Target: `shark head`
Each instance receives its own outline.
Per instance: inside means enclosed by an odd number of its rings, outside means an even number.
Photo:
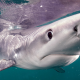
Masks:
[[[38,68],[35,66],[38,66],[39,68],[44,67],[44,68],[47,67],[63,66],[70,64],[76,60],[79,56],[80,48],[80,13],[78,14],[77,14],[67,17],[64,18],[56,21],[50,24],[42,26],[43,27],[37,27],[28,29],[26,32],[30,31],[29,32],[31,33],[27,33],[30,35],[27,35],[27,48],[25,53],[27,53],[27,57],[26,57],[22,55],[25,58],[23,59],[28,59],[26,60],[28,64],[29,64],[31,65],[27,67],[29,68],[33,68],[33,64],[34,65],[34,69]],[[22,61],[22,63],[26,69],[26,62],[25,65]]]
[[[80,14],[75,14],[77,15],[73,15],[57,21],[52,23],[48,25],[43,26],[38,29],[32,33],[30,37],[31,41],[29,47],[30,45],[30,50],[31,48],[34,54],[36,53],[37,56],[41,59],[51,54],[55,54],[55,55],[59,54],[70,55],[76,55],[80,53],[78,53],[80,50]]]
[[[79,56],[76,56],[79,54],[80,48],[80,14],[77,14],[70,16],[59,20],[50,24],[40,27],[33,29],[33,30],[32,34],[29,35],[28,48],[29,51],[27,52],[30,54],[30,58],[34,60],[33,61],[34,63],[39,65],[40,67],[43,64],[47,63],[47,64],[43,66],[47,66],[47,65],[49,66],[53,64],[54,62],[56,65],[57,61],[56,63],[55,58],[57,59],[58,63],[58,67],[60,64],[60,66],[64,66],[64,64],[65,62],[65,66],[67,64],[69,64],[75,61]],[[48,65],[50,64],[46,61],[51,60],[50,65]],[[59,62],[60,60],[63,62]],[[40,61],[45,61],[43,62]]]

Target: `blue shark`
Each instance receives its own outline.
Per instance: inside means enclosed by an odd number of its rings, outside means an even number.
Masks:
[[[17,27],[16,28],[12,27],[12,28],[10,27],[15,25],[15,24],[11,22],[7,21],[3,19],[0,19],[0,25],[2,29],[1,28],[0,37],[0,71],[12,66],[15,66],[26,69],[45,69],[54,68],[56,71],[64,73],[65,72],[61,67],[67,66],[68,65],[72,63],[79,58],[80,53],[80,13],[73,15],[56,21],[50,24],[39,27],[30,27],[26,28],[26,29],[21,26],[23,25],[17,25]]]
[[[58,72],[64,73],[66,71],[61,68],[68,65],[72,63],[79,58],[80,52],[80,1],[78,0],[66,0],[68,1],[60,0],[27,0],[28,3],[20,4],[14,3],[15,2],[6,3],[7,0],[1,0],[0,3],[0,71],[10,67],[13,66],[14,66],[26,69],[47,69],[52,68],[56,70]]]

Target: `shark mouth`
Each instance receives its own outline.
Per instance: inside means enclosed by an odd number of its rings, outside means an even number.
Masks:
[[[43,56],[40,60],[42,60],[50,56],[75,56],[79,54],[74,55],[76,54],[73,55],[73,54],[68,55],[70,54],[51,54]]]
[[[56,66],[66,66],[72,63],[79,58],[79,55],[63,55],[65,54],[60,55],[56,54],[58,55],[54,54],[51,54],[44,56],[40,59],[43,65],[47,65],[49,67],[53,66],[51,67]]]

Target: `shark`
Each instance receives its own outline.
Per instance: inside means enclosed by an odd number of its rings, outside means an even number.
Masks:
[[[49,24],[38,27],[29,27],[29,25],[26,29],[22,26],[24,25],[16,25],[13,23],[9,21],[3,20],[5,19],[0,19],[0,53],[0,71],[1,71],[10,67],[14,66],[25,69],[29,69],[33,70],[38,69],[47,69],[52,68],[56,70],[58,72],[64,73],[66,71],[61,68],[62,67],[66,66],[72,63],[78,59],[80,54],[80,13],[77,14],[65,17]]]

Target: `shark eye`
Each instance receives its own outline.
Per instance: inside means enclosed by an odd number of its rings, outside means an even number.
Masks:
[[[47,35],[50,41],[51,38],[52,40],[53,35],[53,31],[50,29],[49,31],[48,29]]]
[[[77,28],[78,26],[76,25],[73,29],[76,33],[78,31]]]

